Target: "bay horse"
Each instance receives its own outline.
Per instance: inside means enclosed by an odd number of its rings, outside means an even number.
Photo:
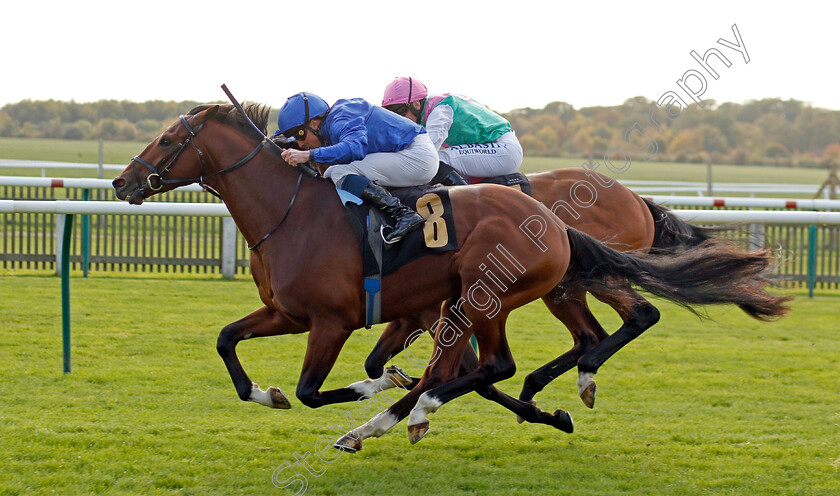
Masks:
[[[683,305],[736,302],[757,315],[782,315],[785,301],[763,292],[766,281],[756,277],[767,269],[770,259],[762,252],[743,254],[712,245],[691,256],[648,260],[619,253],[584,234],[565,226],[541,203],[514,190],[496,185],[481,185],[450,190],[459,250],[418,258],[383,279],[382,318],[389,321],[417,313],[437,302],[446,301],[441,314],[447,318],[437,329],[434,346],[441,356],[424,373],[418,385],[385,411],[336,442],[337,447],[356,451],[365,437],[381,435],[409,414],[409,438],[414,443],[429,429],[426,415],[450,400],[474,390],[489,390],[495,382],[511,377],[516,368],[506,339],[505,322],[510,311],[554,291],[559,298],[567,288],[625,292],[631,283]],[[308,407],[362,399],[367,396],[354,387],[320,390],[349,334],[364,324],[365,310],[360,247],[332,183],[304,176],[299,168],[289,166],[233,106],[210,105],[197,107],[174,123],[143,150],[113,182],[116,197],[134,204],[183,184],[196,182],[221,196],[251,250],[251,269],[263,307],[222,329],[216,345],[241,399],[276,407],[289,407],[280,390],[262,391],[245,373],[234,350],[242,339],[310,331],[296,395]],[[502,245],[518,275],[498,294],[493,294],[486,281],[484,259]],[[567,432],[572,430],[572,419],[563,409],[549,415],[530,404],[500,393],[514,411]],[[475,335],[480,349],[477,369],[456,378],[468,335]],[[251,105],[247,112],[264,132],[269,109]],[[444,324],[459,322],[466,330]]]
[[[715,230],[691,225],[674,215],[667,209],[641,197],[612,178],[590,169],[566,168],[527,175],[533,197],[550,208],[566,225],[586,233],[617,250],[645,253],[673,254],[711,240]],[[578,289],[566,291],[562,299],[550,294],[543,297],[543,302],[552,314],[563,322],[573,337],[573,348],[526,376],[519,399],[528,402],[550,382],[576,365],[579,369],[578,391],[583,403],[591,409],[594,405],[596,386],[593,376],[604,362],[621,348],[657,322],[658,314],[642,296],[630,290],[617,297],[611,292],[593,295],[612,307],[623,321],[612,341],[604,342],[610,336],[591,313],[586,300],[586,292]],[[370,379],[381,379],[387,362],[397,355],[423,330],[431,330],[439,317],[439,306],[435,305],[417,315],[389,323],[364,364]],[[466,349],[465,368],[477,360],[471,349]],[[416,377],[402,382],[409,385],[417,382]],[[581,199],[578,194],[582,189],[589,196]],[[395,368],[387,368],[392,374]]]

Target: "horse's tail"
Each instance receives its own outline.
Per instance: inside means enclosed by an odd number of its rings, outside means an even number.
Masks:
[[[641,197],[651,212],[654,222],[654,238],[650,252],[661,254],[673,254],[683,249],[695,247],[712,238],[716,232],[724,229],[707,228],[691,225],[675,215],[668,209],[653,202],[647,198]]]
[[[608,247],[583,232],[568,228],[571,256],[570,266],[558,289],[576,288],[596,292],[623,291],[632,283],[653,294],[670,300],[696,313],[694,305],[725,303],[735,304],[751,316],[761,320],[769,320],[785,315],[789,309],[786,303],[792,296],[775,296],[764,291],[769,282],[766,276],[771,260],[767,251],[744,252],[725,244],[705,243],[681,253],[665,256],[622,253]]]

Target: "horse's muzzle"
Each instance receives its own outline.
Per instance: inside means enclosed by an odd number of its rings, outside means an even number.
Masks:
[[[144,192],[143,188],[139,187],[135,184],[131,184],[123,177],[117,177],[112,182],[116,197],[121,200],[127,200],[131,204],[142,204],[144,199]]]

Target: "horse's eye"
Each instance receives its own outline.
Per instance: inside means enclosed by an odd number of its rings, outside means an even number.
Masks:
[[[172,144],[172,141],[168,138],[161,138],[160,143],[161,146],[168,146]]]

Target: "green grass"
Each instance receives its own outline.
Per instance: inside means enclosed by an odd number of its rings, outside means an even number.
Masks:
[[[11,159],[43,160],[88,163],[98,163],[98,141],[86,140],[78,141],[70,140],[48,139],[0,138],[0,158]],[[715,182],[759,182],[819,184],[827,178],[827,170],[804,168],[727,165],[713,165],[713,177]],[[688,164],[668,162],[647,162],[637,160],[632,162],[628,170],[620,175],[615,175],[602,168],[598,170],[619,179],[701,181],[707,181],[707,168],[705,164]],[[104,145],[104,162],[112,164],[126,164],[146,147],[147,143],[106,141]],[[527,173],[569,167],[580,167],[585,159],[538,157],[526,157],[521,170]],[[90,172],[61,169],[48,169],[45,174],[49,177],[96,177],[95,170]],[[1,168],[0,175],[40,175],[40,170]],[[117,174],[109,170],[105,177],[111,177]]]
[[[324,471],[320,478],[306,473],[309,495],[429,494],[764,495],[832,495],[840,493],[840,342],[837,338],[840,293],[825,293],[810,301],[799,293],[792,316],[775,323],[759,323],[732,308],[710,308],[711,321],[702,321],[673,305],[662,303],[663,320],[601,367],[596,409],[588,410],[577,397],[573,372],[561,377],[536,398],[542,408],[569,408],[576,421],[576,433],[568,435],[541,425],[517,425],[512,414],[471,394],[447,404],[431,417],[432,431],[417,445],[407,443],[404,421],[385,437],[368,440],[363,451],[324,464],[314,453],[317,441],[343,424],[353,405],[333,405],[311,411],[293,399],[293,410],[279,411],[239,401],[214,347],[219,328],[259,307],[253,281],[223,281],[216,278],[97,274],[88,279],[72,277],[73,373],[61,374],[60,280],[42,272],[0,271],[0,378],[0,494],[171,494],[212,495],[292,494],[294,487],[279,489],[272,485],[273,470],[309,451],[312,467]],[[507,328],[519,372],[501,388],[516,395],[525,374],[571,346],[567,332],[537,303],[513,313]],[[256,382],[293,393],[305,347],[306,335],[266,338],[242,343],[238,349],[245,368]],[[336,387],[363,378],[363,360],[379,333],[360,329],[350,340],[325,386]],[[618,321],[599,305],[595,311],[609,329]],[[421,371],[403,357],[394,361],[413,374]]]
[[[98,163],[99,151],[99,145],[97,140],[34,139],[0,137],[0,157],[9,159],[61,161],[83,163]],[[149,143],[143,142],[103,141],[103,148],[104,163],[122,164],[141,151]]]

